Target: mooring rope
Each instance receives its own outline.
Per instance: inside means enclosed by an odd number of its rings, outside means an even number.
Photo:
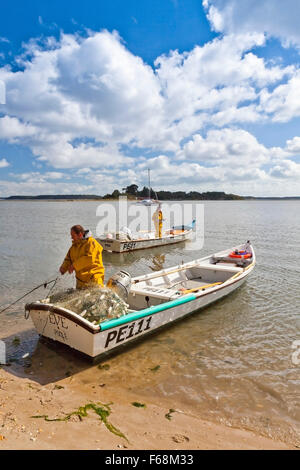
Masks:
[[[49,292],[48,296],[55,286],[59,276],[58,276],[54,279],[49,281],[45,281],[45,282],[35,287],[31,290],[22,296],[6,307],[2,310],[0,312],[1,313],[8,309],[13,305],[14,305],[28,295],[39,288],[43,286],[45,287],[46,289],[48,284],[54,283]]]

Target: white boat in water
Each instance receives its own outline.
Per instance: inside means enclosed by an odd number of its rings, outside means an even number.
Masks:
[[[64,344],[92,358],[100,356],[170,324],[220,299],[234,291],[244,283],[255,266],[255,254],[252,245],[248,243],[206,257],[148,274],[132,278],[128,290],[128,296],[126,301],[129,306],[128,310],[124,315],[94,324],[75,312],[43,301],[30,303],[25,306],[25,316],[31,318],[38,333],[43,336]]]
[[[144,200],[139,200],[138,199],[137,204],[141,204],[147,206],[156,205],[157,203],[157,201],[152,199],[142,199]]]
[[[110,234],[96,239],[101,245],[105,251],[121,253],[136,250],[143,249],[172,244],[188,240],[192,234],[196,222],[194,219],[191,224],[187,225],[177,226],[163,232],[162,237],[156,237],[155,231],[146,231],[137,233],[134,235],[126,233],[118,233],[113,236]]]

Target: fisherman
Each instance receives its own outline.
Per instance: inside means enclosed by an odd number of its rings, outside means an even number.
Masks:
[[[82,289],[97,285],[103,286],[104,282],[104,268],[102,260],[102,246],[91,236],[91,232],[89,230],[85,230],[81,225],[75,225],[71,228],[70,232],[72,240],[72,245],[67,254],[59,270],[62,275],[68,271],[71,275],[75,270],[76,276],[76,289]]]
[[[155,227],[155,234],[156,238],[161,238],[162,236],[162,228],[163,216],[161,208],[161,204],[159,203],[157,208],[152,217]]]

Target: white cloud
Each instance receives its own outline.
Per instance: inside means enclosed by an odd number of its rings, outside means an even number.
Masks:
[[[38,183],[45,182],[49,180],[70,179],[70,177],[60,172],[47,172],[43,173],[37,172],[27,172],[23,173],[11,173],[10,176],[12,176],[17,180],[25,181],[29,183]]]
[[[224,30],[224,20],[221,13],[220,14],[219,10],[212,5],[211,5],[208,10],[208,12],[207,16],[212,26],[215,31],[220,32]],[[206,1],[204,6],[208,5]]]
[[[90,174],[92,172],[91,168],[87,167],[88,168],[81,168],[78,170],[77,170],[76,174],[80,176],[83,175]]]
[[[0,168],[4,168],[9,166],[10,165],[5,158],[4,158],[0,160]]]
[[[1,197],[7,197],[11,195],[36,195],[59,194],[92,194],[91,186],[72,182],[66,183],[68,182],[55,183],[47,181],[43,178],[35,177],[31,176],[23,181],[12,181],[0,180],[0,191]]]
[[[300,36],[299,23],[300,5],[298,0],[242,0],[203,0],[203,5],[207,12],[207,16],[214,30],[218,32],[232,33],[237,34],[253,32],[260,33],[265,33],[269,36],[280,38],[284,45],[293,44],[300,46]]]
[[[80,166],[80,159],[71,157],[73,152],[67,150],[74,138],[94,138],[96,142],[112,147],[122,143],[128,143],[134,141],[143,147],[152,142],[153,133],[162,126],[163,113],[162,108],[163,100],[160,93],[159,82],[152,69],[139,58],[133,55],[126,49],[118,35],[104,31],[85,38],[62,35],[60,42],[49,41],[41,46],[33,40],[27,46],[27,56],[19,59],[24,71],[14,72],[7,68],[0,69],[0,78],[6,83],[7,95],[6,114],[12,118],[31,124],[31,128],[39,128],[38,132],[31,144],[35,154],[37,149],[43,159],[55,164],[52,150],[55,139],[58,165],[64,162],[65,167]],[[84,156],[81,163],[86,166],[86,159],[91,158],[91,164],[95,165],[99,153],[99,165],[113,164],[121,159],[116,151],[108,155],[87,147],[79,149]],[[8,137],[13,138],[14,130],[11,126]],[[15,129],[15,136],[20,137],[20,129]],[[3,139],[7,137],[8,129],[2,133]],[[113,154],[117,156],[114,160]]]
[[[108,169],[88,171],[82,174],[81,169],[67,176],[58,172],[50,172],[44,173],[32,172],[17,174],[11,174],[10,178],[14,177],[14,181],[0,181],[0,189],[1,195],[6,196],[13,194],[35,195],[42,194],[96,194],[103,195],[117,189],[121,191],[123,187],[136,182],[140,189],[148,184],[147,175],[147,168],[151,167],[151,186],[156,190],[187,191],[223,191],[243,195],[271,196],[298,195],[300,164],[294,164],[288,160],[282,160],[274,163],[270,160],[268,169],[257,168],[251,164],[245,165],[230,165],[225,163],[220,166],[218,162],[214,162],[209,166],[205,166],[205,163],[196,161],[176,162],[166,155],[161,155],[149,159],[145,162],[138,163],[135,168],[120,170],[117,175],[114,169]],[[81,183],[74,181],[73,177],[80,175],[82,179]],[[288,187],[286,183],[288,179]]]
[[[216,126],[221,127],[225,126],[229,124],[238,123],[242,124],[243,123],[255,123],[260,121],[263,119],[255,105],[250,105],[248,106],[240,106],[242,107],[228,106],[226,109],[218,111],[212,116],[210,122]]]
[[[22,123],[19,119],[13,117],[5,116],[0,119],[0,139],[4,139],[10,142],[17,140],[18,138],[22,138],[34,135],[37,130],[34,126],[26,123]]]
[[[6,102],[6,92],[5,85],[4,81],[0,80],[0,105],[5,104]],[[2,58],[2,55],[1,56]]]
[[[39,161],[48,162],[55,168],[79,168],[88,166],[93,167],[102,167],[113,166],[117,167],[124,164],[128,165],[132,162],[131,158],[123,156],[115,145],[96,146],[91,144],[86,144],[82,143],[75,147],[63,136],[58,139],[49,139],[47,143],[40,141],[35,142],[32,146],[33,153],[37,156]]]
[[[270,174],[272,176],[276,178],[287,179],[296,179],[300,177],[300,164],[289,160],[283,160],[278,164],[271,169]]]
[[[125,187],[134,182],[134,178],[132,178],[132,175],[128,176],[128,171],[119,169],[117,175],[115,169],[106,169],[102,171],[93,171],[85,174],[85,181],[93,188],[92,193],[97,194],[104,195],[108,193],[112,193],[117,188],[120,192],[124,186]]]
[[[71,178],[69,176],[63,173],[59,172],[46,172],[44,175],[46,179],[63,179],[63,178],[67,179]]]
[[[78,35],[62,35],[60,39],[46,38],[42,43],[32,39],[26,46],[26,53],[18,58],[20,70],[16,71],[7,67],[0,68],[0,80],[6,81],[7,103],[2,109],[4,114],[0,119],[0,139],[28,146],[40,166],[48,165],[47,173],[29,172],[15,177],[15,186],[11,185],[11,192],[29,194],[31,189],[36,194],[50,192],[84,191],[96,194],[110,192],[133,183],[147,186],[146,168],[155,169],[155,187],[188,190],[225,190],[245,194],[243,184],[247,181],[265,188],[271,187],[280,172],[287,172],[287,166],[281,168],[280,163],[294,156],[299,145],[298,138],[289,139],[285,148],[275,147],[267,148],[250,133],[241,128],[246,123],[258,123],[268,121],[286,121],[299,115],[299,72],[296,66],[283,67],[269,63],[254,53],[255,48],[264,47],[265,37],[261,31],[223,36],[187,52],[172,51],[167,55],[158,57],[153,69],[128,50],[118,34],[102,31],[83,38]],[[83,184],[69,182],[64,188],[63,183],[68,177],[82,178]],[[55,169],[68,169],[68,172],[50,171],[49,167]]]
[[[296,136],[292,139],[287,140],[286,146],[287,150],[293,154],[293,153],[300,154],[300,137]]]
[[[184,123],[189,120],[190,124],[189,128],[190,134],[200,129],[205,124],[223,125],[235,122],[257,122],[265,117],[263,106],[257,107],[260,89],[275,84],[279,81],[288,79],[294,72],[294,67],[268,66],[263,59],[257,56],[248,50],[264,44],[264,37],[260,34],[246,34],[241,36],[229,35],[206,44],[202,47],[197,46],[189,53],[180,54],[176,51],[158,58],[155,63],[165,101],[164,105],[165,113],[168,117],[173,117],[172,130],[177,136],[182,138],[187,137],[188,130]],[[169,138],[173,135],[170,131]],[[173,123],[177,121],[176,127]]]
[[[177,151],[181,140],[188,138],[208,123],[220,126],[241,122],[257,122],[264,115],[263,102],[259,109],[256,102],[260,89],[292,75],[295,70],[291,67],[268,66],[249,50],[264,43],[264,37],[260,34],[249,34],[238,37],[230,36],[215,40],[201,47],[196,46],[192,51],[180,54],[176,51],[157,59],[154,70],[128,51],[117,33],[103,31],[84,38],[78,36],[62,35],[59,41],[47,37],[43,44],[31,40],[26,47],[27,55],[19,58],[23,70],[15,72],[6,67],[0,70],[0,77],[6,84],[7,94],[6,115],[0,122],[0,137],[11,140],[24,138],[35,156],[58,168],[104,166],[129,162],[119,149],[124,144],[130,147],[149,148],[160,151]],[[75,139],[94,139],[94,145],[83,144],[75,148],[71,143]]]
[[[287,83],[279,85],[272,92],[268,92],[265,88],[260,93],[260,106],[265,112],[271,114],[273,122],[286,122],[292,119],[292,118],[300,116],[300,71],[297,71],[291,79]]]
[[[249,167],[249,164],[254,168],[266,163],[270,160],[270,154],[268,149],[258,142],[254,136],[245,130],[239,129],[232,129],[226,128],[221,130],[211,130],[207,133],[207,137],[203,138],[200,134],[195,135],[192,140],[185,144],[181,154],[188,160],[194,160],[211,164],[217,164],[222,167],[234,165],[236,167]]]

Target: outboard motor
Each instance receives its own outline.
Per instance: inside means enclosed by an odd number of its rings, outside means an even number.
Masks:
[[[110,278],[107,282],[107,287],[115,291],[122,299],[126,301],[128,297],[131,285],[131,278],[130,274],[125,271],[119,271]]]

